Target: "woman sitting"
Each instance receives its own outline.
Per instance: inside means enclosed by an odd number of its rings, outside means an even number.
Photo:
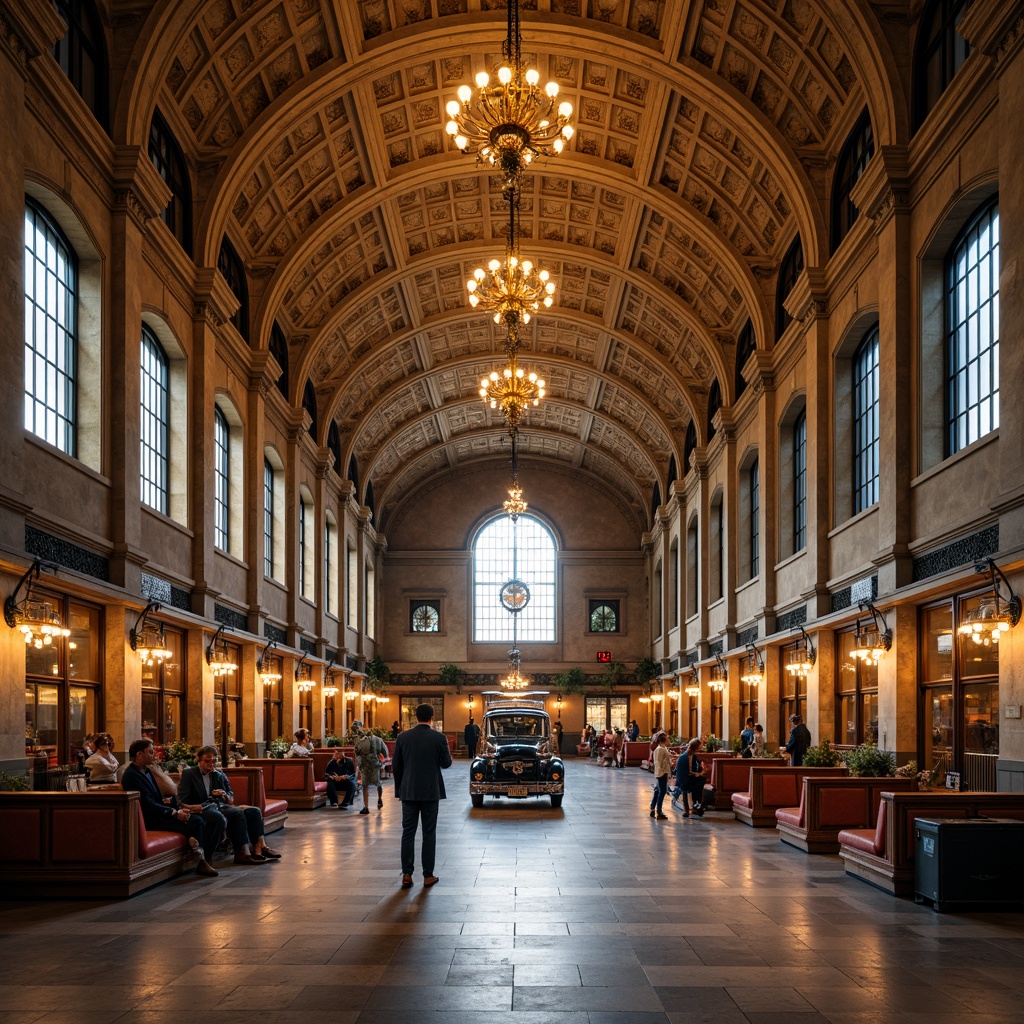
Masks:
[[[289,758],[302,757],[313,757],[313,747],[309,732],[306,728],[301,728],[294,733],[295,741],[288,750],[285,756]]]
[[[100,733],[94,738],[95,752],[85,760],[84,766],[89,772],[88,785],[112,784],[117,782],[117,770],[119,766],[119,762],[111,750],[113,742],[112,737],[105,733]]]

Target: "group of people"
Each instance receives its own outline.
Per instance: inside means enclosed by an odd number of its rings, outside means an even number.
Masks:
[[[236,805],[228,777],[216,767],[218,751],[214,745],[201,746],[197,752],[197,766],[184,769],[177,785],[155,766],[155,748],[152,738],[144,737],[132,742],[128,752],[129,761],[122,776],[121,785],[126,790],[139,792],[143,819],[147,829],[178,832],[186,837],[191,847],[199,856],[196,874],[215,878],[219,873],[212,863],[223,836],[232,846],[234,863],[240,865],[259,865],[281,859],[281,855],[265,843],[263,815],[258,807]]]
[[[671,790],[671,804],[683,803],[683,817],[697,816],[702,817],[704,813],[704,788],[708,777],[707,767],[698,756],[702,746],[701,738],[691,739],[676,759],[674,771],[674,785]],[[650,806],[650,816],[658,820],[669,820],[663,809],[663,801],[669,790],[669,780],[673,773],[667,734],[660,729],[652,738],[652,757],[655,785]]]
[[[85,736],[79,760],[88,777],[87,781],[89,785],[108,785],[117,783],[117,774],[120,764],[113,752],[114,741],[109,733],[102,732],[97,734],[90,733]]]
[[[358,774],[354,760],[346,755],[340,748],[325,768],[325,776],[329,806],[344,810],[352,806],[361,779],[363,804],[360,814],[369,814],[370,788],[376,788],[378,810],[383,809],[382,764],[389,754],[386,745],[379,736],[364,729],[362,721],[354,721],[352,725],[352,732],[355,737],[354,754],[359,763]],[[285,757],[312,757],[314,749],[309,730],[301,728],[294,734],[295,740],[286,753]]]

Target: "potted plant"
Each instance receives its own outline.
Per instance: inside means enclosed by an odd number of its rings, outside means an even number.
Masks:
[[[651,680],[660,674],[661,668],[660,664],[650,657],[646,656],[639,660],[633,673],[635,681],[642,688],[646,689]]]
[[[184,740],[176,740],[164,745],[163,756],[161,766],[165,772],[181,771],[186,767],[197,766],[196,746]]]
[[[881,750],[872,743],[867,743],[845,753],[844,761],[851,776],[866,777],[892,777],[895,771],[895,755]]]
[[[451,663],[446,663],[441,665],[438,671],[439,681],[443,687],[453,689],[456,694],[461,694],[463,686],[468,674],[460,667]]]
[[[823,739],[820,745],[809,747],[804,754],[802,763],[806,767],[840,767],[843,763],[842,755],[832,745],[830,739]]]
[[[337,747],[341,745],[341,740],[335,734],[331,733],[326,736],[324,742],[324,747]]]
[[[704,750],[710,753],[719,751],[722,747],[722,741],[713,733],[707,735],[703,741],[703,746]]]
[[[608,663],[606,671],[600,679],[600,683],[611,691],[620,681],[625,672],[625,665],[620,661],[613,661]]]
[[[268,741],[267,750],[268,757],[280,759],[284,758],[290,747],[289,741],[280,736],[275,739]]]
[[[391,676],[390,670],[379,654],[366,663],[366,677],[364,681],[364,689],[372,693],[382,694],[387,692]]]
[[[0,771],[0,790],[13,792],[28,791],[30,788],[27,778],[23,775],[18,775],[10,773],[6,771]]]

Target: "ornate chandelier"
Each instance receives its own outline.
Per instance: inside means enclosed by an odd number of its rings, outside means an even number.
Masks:
[[[26,644],[39,649],[52,644],[54,640],[69,637],[71,631],[63,625],[59,612],[53,603],[33,593],[32,582],[39,577],[42,570],[56,573],[56,566],[36,559],[21,578],[14,591],[4,602],[4,617],[8,626],[22,633]],[[24,585],[26,589],[25,597],[19,601],[18,595]]]
[[[514,525],[520,516],[527,510],[528,504],[523,497],[523,491],[518,482],[518,463],[517,450],[518,430],[510,430],[511,438],[512,454],[511,458],[512,484],[508,491],[509,497],[503,503],[504,510]]]
[[[499,172],[503,192],[507,196],[518,189],[525,169],[536,156],[560,153],[575,131],[569,121],[574,111],[570,102],[557,102],[558,84],[549,81],[542,91],[538,88],[540,76],[535,69],[524,69],[521,54],[519,0],[508,0],[508,29],[502,52],[504,61],[493,78],[485,71],[475,77],[476,92],[466,84],[457,89],[458,99],[449,101],[445,107],[449,118],[445,130],[460,151],[477,155],[478,162],[487,162]]]
[[[976,573],[990,573],[992,592],[982,596],[978,607],[967,615],[957,630],[962,642],[970,640],[975,644],[986,646],[999,643],[1002,634],[1008,631],[1020,621],[1022,604],[1019,596],[1014,593],[1004,573],[995,564],[993,559],[989,558],[975,566]],[[1004,584],[1008,594],[1004,598],[1000,586]]]
[[[492,313],[495,324],[505,325],[508,348],[518,347],[519,328],[529,323],[531,313],[552,305],[555,286],[548,271],[536,268],[531,260],[523,260],[519,253],[519,232],[516,219],[518,208],[518,193],[509,197],[509,224],[504,261],[492,259],[485,270],[481,267],[476,268],[467,283],[470,305]]]
[[[513,647],[508,654],[508,662],[509,670],[506,676],[499,678],[499,684],[504,690],[515,691],[526,689],[530,684],[531,678],[521,673],[521,652],[517,647]]]
[[[493,371],[481,380],[480,397],[493,409],[500,409],[510,431],[516,430],[528,406],[538,406],[545,393],[546,382],[534,372],[528,373],[518,366],[516,350],[510,348],[508,365],[500,372]]]

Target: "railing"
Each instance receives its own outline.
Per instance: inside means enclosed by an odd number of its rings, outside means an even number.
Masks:
[[[963,788],[973,792],[994,792],[997,787],[996,782],[997,776],[996,767],[998,755],[974,753],[964,753]]]

